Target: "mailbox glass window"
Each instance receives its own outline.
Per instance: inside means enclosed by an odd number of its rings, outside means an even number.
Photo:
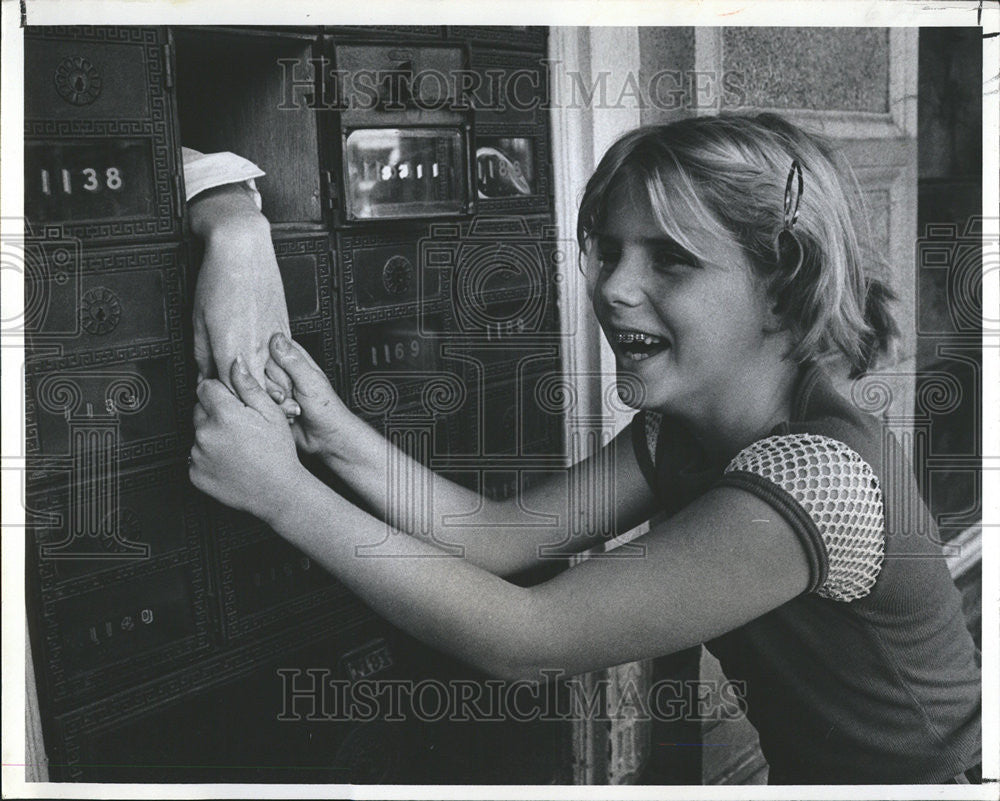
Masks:
[[[465,138],[461,130],[441,129],[356,129],[345,137],[344,155],[349,219],[397,218],[454,215],[465,213],[468,200]]]
[[[532,139],[525,137],[491,137],[478,137],[476,152],[476,175],[478,198],[489,199],[508,197],[529,196],[535,194],[534,143]]]

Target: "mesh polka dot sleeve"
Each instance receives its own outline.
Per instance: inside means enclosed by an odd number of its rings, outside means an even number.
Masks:
[[[842,442],[825,436],[806,434],[789,434],[765,438],[752,444],[739,453],[726,468],[722,484],[745,488],[766,499],[791,522],[802,538],[813,573],[812,591],[823,597],[848,602],[869,595],[880,572],[884,555],[885,540],[882,495],[877,476],[861,456]]]

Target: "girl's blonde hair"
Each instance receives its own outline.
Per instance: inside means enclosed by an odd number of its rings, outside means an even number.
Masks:
[[[646,189],[649,205],[663,232],[701,259],[699,244],[674,221],[695,215],[712,235],[728,236],[740,244],[774,300],[775,309],[797,342],[788,357],[800,362],[837,349],[847,357],[854,377],[871,368],[879,352],[886,350],[897,333],[888,305],[896,297],[872,272],[884,273],[884,260],[871,250],[869,229],[860,189],[851,168],[824,137],[806,132],[774,113],[751,116],[728,115],[691,118],[665,125],[643,127],[625,134],[607,151],[587,185],[580,207],[577,230],[581,253],[586,253],[591,235],[603,227],[613,190],[626,180]],[[802,259],[777,243],[785,224],[785,189],[793,159],[800,163],[805,183],[793,232],[801,247]]]

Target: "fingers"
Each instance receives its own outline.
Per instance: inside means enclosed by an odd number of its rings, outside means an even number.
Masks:
[[[233,381],[232,368],[236,359],[242,359],[247,371],[257,384],[262,387],[275,403],[282,404],[291,394],[290,380],[285,379],[287,386],[271,380],[265,371],[265,364],[270,358],[265,344],[247,349],[240,347],[235,343],[226,343],[228,347],[219,347],[216,359],[218,363],[219,378],[236,393],[236,387]]]
[[[196,392],[200,405],[209,416],[213,416],[219,413],[228,406],[239,403],[239,399],[218,379],[207,379],[198,384]]]
[[[201,316],[196,314],[193,321],[194,349],[194,356],[198,371],[198,382],[213,376],[212,359],[212,354],[205,322]]]
[[[266,363],[269,359],[269,354],[265,342],[251,348],[249,352],[241,350],[236,353],[244,359],[248,371],[257,383],[262,386],[275,403],[281,404],[291,393],[291,386],[285,387],[278,382],[272,381],[266,373]]]
[[[295,417],[301,414],[301,408],[294,398],[291,397],[291,390],[287,393],[267,377],[265,380],[265,390],[270,398],[278,405],[284,415],[290,418]]]
[[[290,344],[308,364],[319,374],[324,375],[322,368],[317,364],[313,358],[303,346],[293,340],[289,339]]]
[[[232,383],[231,372],[230,368],[231,362],[227,362],[227,357],[222,355],[221,350],[215,357],[215,363],[214,370],[220,382],[231,392],[235,392],[235,388]],[[237,354],[237,358],[240,356]]]
[[[293,417],[301,414],[301,407],[293,398],[292,382],[286,372],[270,357],[265,365],[264,370],[266,378],[266,388],[271,396],[279,405],[287,417]]]
[[[284,416],[260,384],[250,373],[242,357],[238,355],[234,361],[230,371],[230,377],[233,385],[239,397],[246,406],[254,409],[269,420],[275,420]]]
[[[280,367],[268,351],[269,357],[264,366],[264,372],[267,378],[275,384],[279,389],[283,391],[286,397],[292,395],[292,382],[290,376]]]
[[[195,405],[193,415],[193,423],[196,428],[201,426],[208,420],[209,416],[203,405],[200,402]]]
[[[260,387],[260,381],[264,382],[266,394],[280,407],[282,415],[290,419],[301,414],[301,408],[291,395],[291,382],[286,373],[269,359],[271,366],[269,371],[261,370],[261,379],[256,378],[251,372],[251,377]],[[201,411],[207,416],[215,411],[217,405],[212,401],[226,396],[237,397],[244,403],[260,411],[259,407],[247,401],[234,382],[234,375],[232,369],[226,369],[224,374],[227,380],[218,387],[206,389],[209,395],[205,406],[201,406]],[[213,366],[205,367],[203,361],[198,362],[198,386],[206,382],[206,369],[213,375],[215,371]],[[289,385],[287,390],[278,383],[270,378],[270,374],[282,379]],[[235,368],[235,360],[244,358],[238,353],[232,364]],[[224,390],[224,394],[215,391],[217,389]],[[194,424],[198,424],[197,416]]]
[[[293,378],[288,368],[292,365],[301,362],[319,372],[323,372],[308,352],[300,344],[289,337],[279,332],[272,336],[269,342],[269,348],[274,365]]]
[[[292,398],[288,398],[279,405],[279,408],[282,412],[289,420],[291,422],[302,413],[301,406]]]
[[[238,394],[233,375],[233,369],[237,360],[241,360],[248,373],[258,386],[263,386],[265,382],[263,363],[265,359],[264,355],[255,351],[252,346],[248,350],[241,348],[234,343],[230,343],[230,348],[219,348],[219,355],[216,360],[219,378],[234,392]]]
[[[297,393],[311,394],[329,389],[329,383],[325,375],[308,353],[299,344],[279,333],[271,337],[270,346],[272,359],[291,379],[294,384]]]
[[[280,405],[285,401],[287,394],[282,387],[275,383],[265,372],[263,382],[264,389],[274,402]],[[259,383],[261,379],[257,379]]]

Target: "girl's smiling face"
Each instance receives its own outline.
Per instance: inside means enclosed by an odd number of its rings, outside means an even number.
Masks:
[[[772,375],[785,346],[785,337],[771,333],[778,328],[762,281],[755,280],[752,267],[738,244],[732,238],[711,234],[695,218],[672,220],[698,248],[700,257],[696,257],[663,232],[648,204],[644,188],[623,182],[611,193],[603,226],[593,233],[586,256],[588,284],[595,312],[615,355],[620,378],[640,382],[645,392],[639,406],[680,416],[709,427],[724,423],[726,415],[739,414],[750,400],[763,375]]]

